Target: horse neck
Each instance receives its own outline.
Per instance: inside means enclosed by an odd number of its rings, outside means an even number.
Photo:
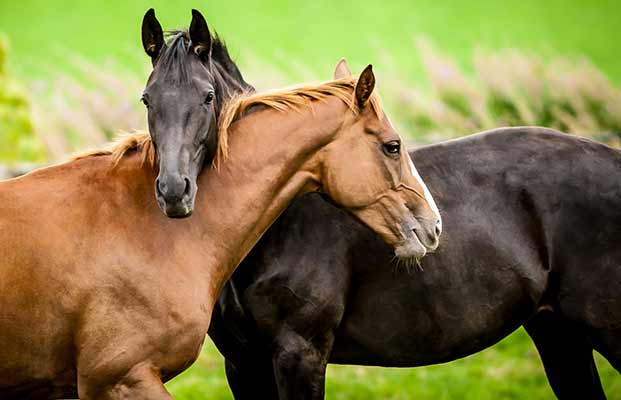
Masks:
[[[312,108],[284,113],[270,109],[254,112],[234,124],[229,135],[229,158],[223,162],[219,170],[208,169],[199,178],[199,193],[194,214],[191,218],[199,222],[204,230],[204,245],[209,259],[201,268],[208,268],[213,283],[214,297],[252,247],[278,216],[295,198],[305,192],[316,189],[320,183],[319,168],[320,149],[332,141],[347,114],[347,107],[341,100],[331,98],[323,102],[314,102]]]
[[[224,104],[228,100],[233,97],[246,91],[247,83],[242,80],[244,79],[239,80],[234,76],[217,60],[212,60],[212,71],[216,80],[217,92],[221,95],[222,99],[221,104]]]
[[[251,92],[255,89],[245,81],[236,64],[232,61],[224,44],[219,40],[213,44],[217,46],[212,50],[212,60],[216,71],[231,85],[235,86],[238,92]]]

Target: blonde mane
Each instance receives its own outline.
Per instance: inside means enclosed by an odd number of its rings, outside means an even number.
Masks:
[[[259,93],[247,94],[242,94],[232,99],[225,105],[219,118],[219,132],[217,153],[213,164],[217,168],[221,162],[225,161],[228,156],[228,137],[231,125],[246,114],[252,107],[263,106],[280,111],[297,110],[305,106],[310,106],[312,101],[322,101],[331,96],[335,96],[341,100],[355,113],[359,112],[354,100],[354,92],[357,81],[357,77],[347,77],[347,78],[316,84],[309,84]],[[368,100],[379,119],[384,116],[378,95],[374,94]]]
[[[155,150],[149,133],[144,131],[139,131],[132,133],[124,133],[120,135],[104,149],[95,149],[73,155],[70,160],[78,160],[95,156],[111,156],[113,160],[113,166],[116,166],[121,159],[130,152],[134,151],[142,153],[142,163],[148,162],[152,167],[155,163]]]
[[[231,125],[255,106],[263,106],[280,111],[296,110],[309,105],[314,101],[322,101],[331,96],[335,96],[341,100],[355,113],[359,112],[354,100],[354,91],[357,81],[354,76],[342,79],[316,84],[309,84],[253,94],[242,94],[230,100],[224,107],[219,117],[218,142],[217,152],[212,164],[216,169],[228,156],[228,137]],[[93,156],[112,156],[115,166],[130,151],[142,152],[143,162],[148,162],[153,166],[155,161],[155,150],[148,132],[141,131],[122,135],[105,149],[92,150],[72,156],[73,161]],[[368,102],[379,118],[384,117],[378,94],[373,93]]]

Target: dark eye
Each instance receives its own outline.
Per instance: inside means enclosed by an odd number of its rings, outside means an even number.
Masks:
[[[140,101],[145,105],[148,110],[149,106],[149,103],[145,96],[141,97]]]
[[[383,144],[383,148],[386,153],[390,155],[394,155],[399,154],[401,147],[401,145],[399,141],[395,140]]]
[[[208,92],[205,99],[205,103],[208,104],[212,103],[214,99],[215,95],[213,91],[209,91],[211,92]]]

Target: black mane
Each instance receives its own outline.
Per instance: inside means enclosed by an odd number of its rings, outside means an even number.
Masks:
[[[190,76],[189,72],[187,68],[186,58],[189,54],[189,50],[191,43],[190,36],[188,30],[171,30],[166,32],[167,40],[166,45],[162,50],[158,62],[166,75],[175,82],[180,83],[187,82]],[[212,44],[211,57],[212,61],[218,65],[222,71],[229,75],[232,81],[238,84],[243,91],[254,91],[253,87],[244,81],[243,77],[237,66],[231,57],[224,41],[216,34],[212,39]]]
[[[244,79],[240,71],[235,63],[232,59],[225,43],[216,32],[216,34],[213,38],[212,47],[212,58],[215,62],[219,63],[232,78],[239,83],[244,91],[249,92],[254,91],[254,87],[247,83]]]
[[[189,53],[190,38],[187,30],[175,30],[166,32],[168,39],[158,58],[158,63],[161,67],[165,75],[171,78],[175,82],[179,83],[188,81],[190,75],[186,67],[186,58]]]

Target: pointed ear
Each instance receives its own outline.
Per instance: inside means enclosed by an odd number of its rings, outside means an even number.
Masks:
[[[152,60],[153,65],[154,64],[164,44],[163,32],[160,24],[155,15],[155,11],[152,7],[144,14],[141,31],[143,48]]]
[[[373,91],[375,84],[375,78],[374,74],[372,70],[372,65],[368,65],[361,73],[355,88],[355,92],[356,104],[360,110],[363,108],[370,97]]]
[[[192,51],[205,61],[210,56],[212,44],[212,37],[210,33],[206,22],[203,16],[199,11],[192,9],[192,19],[189,31],[191,41]]]
[[[351,73],[347,64],[346,60],[342,57],[337,64],[335,68],[334,75],[334,80],[342,79],[351,76]]]

